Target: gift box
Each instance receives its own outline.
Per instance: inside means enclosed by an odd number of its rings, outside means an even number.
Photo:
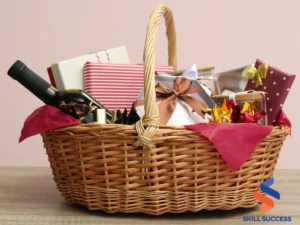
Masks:
[[[202,109],[214,107],[215,103],[210,96],[211,92],[205,85],[201,84],[196,80],[198,75],[196,65],[192,65],[180,76],[175,76],[164,74],[162,74],[155,76],[157,106],[160,113],[160,124],[165,125],[179,126],[180,125],[188,125],[198,123],[208,123],[209,119],[202,111]],[[144,109],[144,90],[142,90],[137,100],[135,109],[140,118],[145,114]]]
[[[204,68],[201,70],[198,69],[198,75],[197,80],[201,83],[205,85],[207,87],[212,91],[212,95],[217,95],[221,94],[220,90],[220,86],[215,73],[214,69],[215,68],[211,66],[211,67]]]
[[[237,93],[238,92],[243,92],[245,89],[248,82],[248,79],[242,76],[242,73],[248,65],[226,71],[220,72],[216,74],[217,78],[220,88],[220,92],[223,93],[223,91],[227,90],[230,91]]]
[[[129,64],[129,59],[125,45],[120,47],[114,48],[100,51],[80,56],[70,59],[59,62],[51,65],[51,72],[48,68],[48,72],[50,79],[55,81],[55,85],[58,90],[77,89],[83,89],[83,67],[86,62],[95,62],[108,63]]]
[[[290,74],[279,69],[258,59],[255,64],[256,70],[251,72],[256,76],[252,78],[254,79],[249,79],[247,84],[245,90],[254,90],[259,91],[266,92],[266,103],[268,123],[270,125],[274,125],[284,103],[295,79],[295,75]],[[246,77],[247,71],[247,67],[244,71],[244,77]],[[261,83],[261,85],[258,85],[259,80]],[[265,75],[263,73],[265,69]],[[252,70],[249,66],[248,68]],[[265,68],[262,67],[265,66]]]
[[[194,78],[202,84],[206,86],[212,93],[212,95],[217,95],[221,94],[220,92],[220,88],[215,72],[215,67],[213,66],[207,66],[203,67],[197,67],[197,78]],[[181,76],[179,75],[183,74],[184,70],[178,70],[168,74],[170,74],[176,76]]]
[[[84,76],[84,91],[89,94],[108,109],[110,110],[121,109],[125,109],[129,110],[141,91],[144,86],[144,65],[134,65],[94,63],[92,62],[87,62],[84,66],[83,72]],[[165,73],[173,71],[173,66],[159,66],[155,68],[157,73]]]
[[[251,91],[247,91],[235,93],[227,90],[224,91],[223,91],[222,95],[216,95],[212,97],[215,102],[219,106],[223,104],[224,100],[228,101],[232,99],[234,103],[240,105],[241,108],[243,108],[245,103],[247,103],[252,104],[255,100],[256,104],[256,109],[260,112],[264,111],[265,112],[267,111],[266,108],[265,92]],[[266,125],[268,124],[266,115],[265,117],[258,123]]]
[[[290,74],[283,71],[273,66],[271,66],[258,59],[257,58],[255,64],[250,64],[246,66],[223,72],[218,73],[217,76],[220,86],[221,93],[222,91],[227,90],[234,92],[241,92],[249,90],[253,90],[263,92],[265,93],[266,103],[267,121],[268,125],[274,125],[279,114],[283,106],[295,78],[295,75]],[[265,65],[263,67],[261,65]],[[261,69],[259,69],[260,65]]]

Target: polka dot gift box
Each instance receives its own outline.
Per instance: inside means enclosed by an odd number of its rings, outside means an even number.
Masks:
[[[280,70],[280,69],[276,68],[271,65],[264,62],[258,59],[256,59],[255,67],[261,75],[255,79],[249,79],[247,84],[245,90],[253,90],[266,92],[265,99],[266,97],[266,103],[268,122],[269,125],[274,125],[276,122],[276,118],[278,117],[281,110],[293,83],[296,75],[289,74]]]

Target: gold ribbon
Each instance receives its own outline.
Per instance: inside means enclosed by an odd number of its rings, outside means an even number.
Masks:
[[[211,109],[209,108],[203,110],[204,113],[207,113],[211,114],[212,118],[213,118],[213,122],[218,123],[230,123],[231,121],[231,115],[233,111],[232,108],[227,108],[226,102],[225,98],[221,106],[217,106],[217,105]]]
[[[175,79],[174,84],[174,91],[167,88],[160,83],[157,83],[156,88],[155,86],[157,96],[156,97],[156,101],[161,101],[158,106],[158,110],[160,115],[160,125],[166,125],[175,110],[178,99],[182,100],[194,110],[198,114],[204,118],[204,114],[201,110],[207,108],[207,104],[205,102],[195,98],[188,94],[204,91],[204,89],[200,86],[192,87],[192,81],[185,78],[180,77]],[[144,104],[144,100],[136,100],[136,106],[142,105]]]
[[[245,102],[242,110],[243,113],[251,113],[252,115],[256,115],[258,112],[259,114],[259,112],[256,107],[257,103],[257,102],[255,99],[251,104],[247,102]]]
[[[260,65],[259,64],[258,69],[255,67],[251,65],[246,67],[242,73],[242,76],[252,80],[255,83],[256,87],[263,85],[263,79],[265,79],[267,77],[268,65],[267,63],[264,63]]]

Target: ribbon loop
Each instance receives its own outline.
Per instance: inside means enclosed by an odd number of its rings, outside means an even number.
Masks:
[[[196,99],[188,94],[204,91],[201,86],[192,88],[192,81],[188,79],[181,77],[177,77],[174,82],[174,88],[175,89],[171,90],[165,87],[161,83],[157,83],[156,88],[157,97],[157,101],[161,101],[158,107],[159,112],[160,116],[160,124],[166,125],[175,110],[178,99],[184,102],[192,108],[196,113],[204,118],[204,114],[201,110],[207,108],[207,104],[203,101]]]
[[[254,82],[256,87],[263,85],[263,79],[265,79],[267,77],[268,65],[267,63],[262,63],[264,64],[259,65],[259,67],[257,68],[251,65],[246,67],[242,73],[242,76],[251,80]]]

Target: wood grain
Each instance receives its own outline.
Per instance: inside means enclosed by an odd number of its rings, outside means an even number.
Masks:
[[[161,216],[153,216],[138,214],[109,214],[97,211],[90,211],[83,207],[67,204],[56,189],[51,172],[50,168],[35,168],[0,168],[0,225],[29,225],[33,224],[62,225],[70,224],[75,225],[87,225],[98,224],[113,225],[118,224],[127,225],[132,224],[136,225],[140,224],[147,225],[151,224],[162,225],[160,224],[185,225],[201,224],[210,225],[218,225],[227,224],[231,225],[250,224],[270,224],[276,223],[249,222],[243,222],[243,216],[261,216],[259,212],[259,206],[252,209],[240,209],[229,211],[201,211],[197,213],[172,214],[168,214]],[[285,171],[281,170],[275,172],[274,178],[276,183],[272,186],[281,193],[281,200],[275,200],[275,208],[264,214],[264,216],[292,216],[292,221],[283,223],[275,222],[278,224],[287,224],[300,225],[300,171]]]

